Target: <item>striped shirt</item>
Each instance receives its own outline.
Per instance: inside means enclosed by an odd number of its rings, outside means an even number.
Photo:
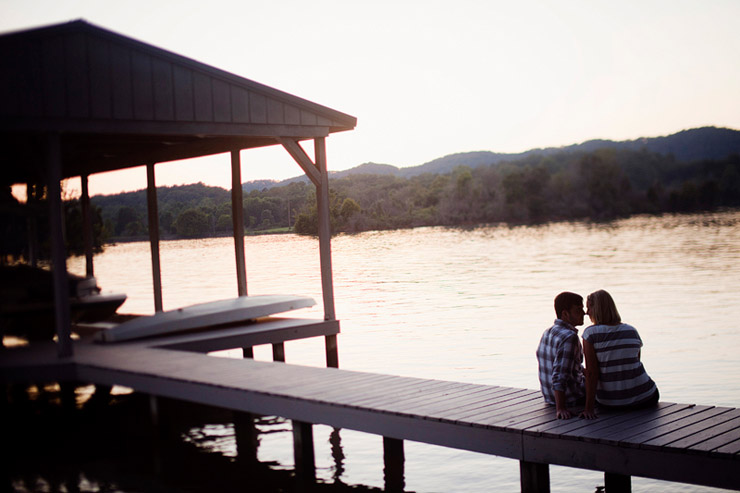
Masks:
[[[546,403],[555,404],[555,391],[564,391],[567,405],[573,405],[585,396],[582,347],[578,335],[578,330],[570,324],[560,319],[556,319],[554,325],[543,333],[536,353],[539,367],[539,377],[542,393]]]
[[[584,340],[592,344],[599,364],[599,379],[596,394],[596,400],[601,404],[609,406],[626,406],[639,403],[651,397],[657,388],[655,384],[647,374],[640,360],[640,350],[643,344],[638,332],[633,326],[624,323],[613,326],[605,325],[594,325],[586,328],[583,333]]]

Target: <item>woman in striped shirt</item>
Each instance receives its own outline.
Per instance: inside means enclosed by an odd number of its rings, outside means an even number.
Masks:
[[[586,390],[586,405],[580,417],[592,419],[597,417],[594,410],[595,401],[604,407],[627,409],[641,408],[656,404],[659,399],[659,393],[656,385],[646,372],[640,360],[642,341],[637,331],[633,326],[623,323],[611,295],[602,289],[587,296],[587,313],[594,325],[586,328],[583,333],[583,347],[585,360]]]

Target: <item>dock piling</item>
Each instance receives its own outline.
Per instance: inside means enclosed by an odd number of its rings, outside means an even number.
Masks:
[[[631,493],[631,476],[614,473],[604,472],[605,482],[605,493]]]
[[[315,482],[316,478],[315,457],[314,453],[312,424],[295,420],[292,420],[294,443],[294,458],[296,477],[299,483],[303,484]]]
[[[404,448],[404,444],[403,440],[386,437],[384,435],[383,439],[384,461],[384,479],[386,492],[401,492],[405,489],[404,467],[405,459]]]
[[[233,415],[234,431],[236,443],[238,461],[249,468],[255,466],[258,461],[258,447],[259,443],[255,421],[255,415],[246,412],[234,411]]]
[[[545,464],[525,461],[520,461],[520,471],[521,493],[550,493],[550,488],[549,465]]]

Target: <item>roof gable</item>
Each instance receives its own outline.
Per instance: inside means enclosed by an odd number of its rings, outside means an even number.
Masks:
[[[294,141],[324,137],[331,133],[353,129],[357,123],[354,117],[179,55],[81,21],[0,35],[0,134],[2,182],[8,184],[44,179],[44,136],[49,133],[62,134],[61,157],[63,178],[153,163],[176,160],[257,147],[275,145],[287,139]]]
[[[129,122],[144,123],[167,122],[172,123],[221,124],[262,126],[323,127],[329,132],[352,129],[356,124],[356,118],[176,54],[81,21],[0,36],[0,118],[8,118],[34,120],[38,126],[40,119],[69,120],[72,127],[84,127],[82,120],[94,121],[98,124]],[[264,128],[264,136],[275,135],[274,131]],[[250,133],[260,133],[255,127]]]

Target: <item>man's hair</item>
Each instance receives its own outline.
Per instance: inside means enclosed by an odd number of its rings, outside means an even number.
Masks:
[[[583,303],[583,297],[575,293],[569,292],[562,292],[556,296],[554,302],[554,306],[557,318],[561,317],[563,311],[568,310],[573,306],[577,305],[582,307]]]
[[[595,324],[613,325],[617,325],[621,323],[621,318],[614,301],[610,294],[604,290],[599,290],[588,295],[587,300],[589,307],[588,313]]]

